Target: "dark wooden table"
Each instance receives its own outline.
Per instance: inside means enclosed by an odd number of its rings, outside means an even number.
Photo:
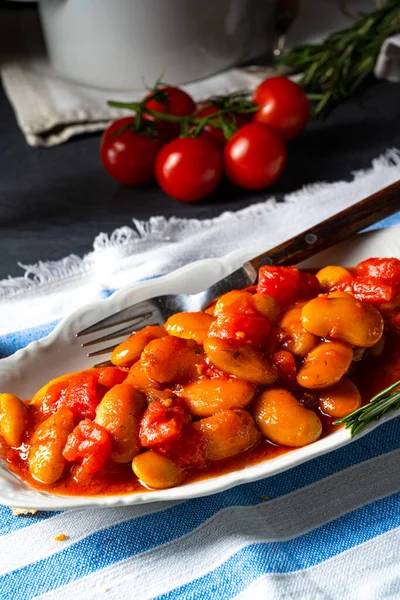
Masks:
[[[57,147],[46,149],[28,147],[17,125],[11,106],[0,87],[0,278],[22,274],[17,262],[31,264],[39,260],[55,260],[72,253],[81,255],[91,250],[93,238],[100,232],[110,232],[123,225],[130,225],[132,218],[147,219],[153,215],[176,216],[201,219],[213,217],[227,210],[235,211],[273,195],[281,199],[284,194],[298,189],[306,184],[351,178],[352,171],[369,167],[373,158],[393,147],[400,148],[400,85],[376,81],[371,79],[357,95],[337,108],[326,121],[310,124],[302,135],[290,145],[288,166],[282,178],[269,190],[258,193],[249,193],[224,184],[215,196],[196,204],[183,204],[170,199],[154,186],[138,189],[122,187],[105,174],[99,160],[99,135],[81,136]]]

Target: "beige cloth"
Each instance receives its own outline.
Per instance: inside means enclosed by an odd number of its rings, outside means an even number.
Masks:
[[[43,60],[31,60],[6,63],[0,71],[6,93],[14,109],[18,123],[29,145],[34,146],[53,146],[66,141],[74,135],[103,130],[110,121],[131,112],[107,106],[107,100],[130,101],[139,101],[143,96],[145,90],[120,92],[90,88],[61,79],[54,74]],[[237,69],[231,69],[223,73],[201,81],[182,86],[198,102],[212,95],[228,93],[240,90],[252,90],[262,78],[261,74],[253,74]]]
[[[383,44],[374,71],[376,77],[380,79],[386,79],[392,82],[400,82],[400,34],[387,39]]]

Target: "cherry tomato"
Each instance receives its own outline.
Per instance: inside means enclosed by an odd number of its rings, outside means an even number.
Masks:
[[[135,120],[135,116],[128,116],[116,120],[111,123],[103,133],[100,142],[100,148],[101,150],[105,144],[112,138],[117,136],[117,134],[123,130],[128,126],[132,126]]]
[[[120,130],[134,122],[134,117],[126,117],[113,122],[104,133],[101,141],[100,150],[101,161],[108,174],[122,184],[131,185],[140,185],[148,183],[154,180],[154,164],[156,156],[165,140],[162,134],[154,137],[133,131],[132,129],[126,129],[119,133]]]
[[[286,267],[264,266],[259,269],[259,280],[257,289],[258,293],[264,294],[272,297],[280,303],[289,304],[293,301],[296,295],[299,279],[299,272],[297,268],[293,266]]]
[[[284,77],[273,77],[262,82],[257,88],[254,94],[253,99],[254,104],[260,106],[260,110],[256,112],[253,118],[254,121],[268,125],[281,133],[285,139],[291,139],[295,137],[303,130],[307,123],[309,115],[309,103],[306,95],[303,90],[299,85]]]
[[[149,98],[145,103],[145,107],[149,109],[160,113],[183,117],[191,115],[196,109],[195,103],[191,96],[179,88],[170,86],[159,87],[155,92],[151,92],[144,98]],[[180,130],[180,123],[163,122],[169,140],[179,136]],[[152,115],[146,114],[145,117],[148,120],[155,120]]]
[[[157,112],[177,116],[189,116],[197,109],[194,101],[191,96],[181,89],[176,87],[168,86],[164,86],[159,88],[154,92],[150,92],[144,99],[149,98],[145,103],[146,107]]]
[[[88,473],[93,474],[99,471],[103,466],[105,462],[111,455],[112,444],[110,435],[104,428],[88,419],[83,419],[77,426],[68,437],[63,453],[64,458],[68,461],[73,462],[81,462],[82,467]]]
[[[216,189],[222,178],[222,159],[215,145],[205,137],[193,138],[178,138],[163,147],[158,154],[155,165],[155,172],[157,181],[163,191],[171,197],[184,202],[193,202],[206,197]]]
[[[208,136],[211,141],[220,149],[222,149],[228,141],[223,132],[222,128],[214,126],[210,123],[205,126],[203,130]],[[235,126],[239,129],[250,121],[251,117],[247,114],[243,113],[236,113],[232,112],[232,114],[226,114],[225,117],[229,124]],[[198,108],[200,112],[197,113],[197,118],[200,118],[217,113],[219,109],[218,106],[211,104],[206,104]]]
[[[271,129],[261,123],[248,123],[233,135],[224,148],[224,163],[226,175],[231,182],[245,189],[257,190],[265,188],[275,182],[281,174],[286,163],[287,155],[285,144],[281,136]]]

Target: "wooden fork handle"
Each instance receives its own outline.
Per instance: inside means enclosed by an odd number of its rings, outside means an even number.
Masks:
[[[287,265],[296,264],[329,247],[351,237],[356,233],[374,224],[400,210],[400,181],[397,181],[357,203],[316,225],[249,261],[257,271],[264,265]]]

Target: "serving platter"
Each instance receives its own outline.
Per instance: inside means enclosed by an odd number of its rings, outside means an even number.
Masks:
[[[131,304],[162,294],[200,291],[239,267],[244,261],[266,249],[253,247],[239,250],[219,259],[208,259],[196,262],[163,277],[139,283],[118,292],[106,300],[87,305],[66,318],[46,338],[30,344],[10,357],[0,360],[0,391],[13,393],[24,399],[28,399],[45,383],[60,374],[84,369],[93,366],[74,334],[93,323]],[[62,496],[35,490],[8,469],[4,461],[0,461],[0,504],[43,510],[53,510],[134,505],[158,501],[185,500],[219,492],[241,484],[272,476],[341,447],[352,441],[348,430],[340,429],[309,445],[234,472],[168,489],[115,496]],[[371,256],[400,257],[400,227],[366,232],[317,255],[300,266],[319,267],[329,264],[353,265]],[[396,417],[396,413],[387,413],[381,420],[368,426],[355,439],[367,434],[381,424]]]

